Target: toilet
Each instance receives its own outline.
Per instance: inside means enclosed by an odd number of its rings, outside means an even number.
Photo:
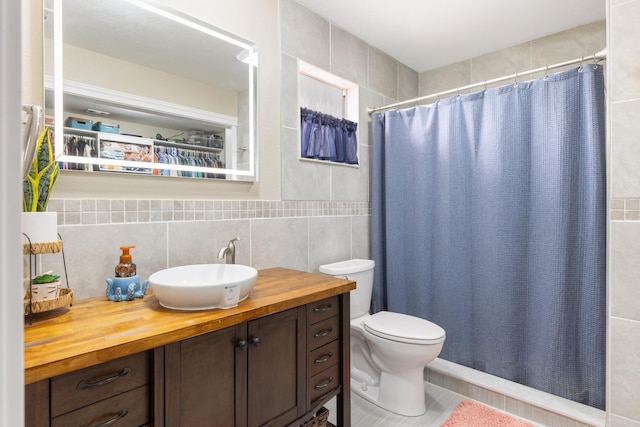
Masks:
[[[375,262],[371,260],[354,259],[320,266],[319,271],[324,274],[355,281],[358,287],[350,293],[351,390],[383,409],[405,416],[419,416],[426,412],[425,394],[423,374],[424,367],[438,356],[445,340],[445,331],[439,326],[426,320],[408,315],[384,311],[373,314],[369,312],[373,286],[373,278]]]

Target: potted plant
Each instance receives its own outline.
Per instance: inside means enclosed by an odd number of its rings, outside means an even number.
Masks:
[[[23,206],[22,225],[23,233],[27,235],[31,243],[43,243],[57,241],[57,212],[47,212],[47,205],[51,191],[59,175],[59,165],[55,160],[52,140],[52,133],[49,127],[45,127],[38,139],[32,164],[29,173],[23,181]]]
[[[31,301],[39,301],[58,298],[60,294],[61,283],[59,275],[52,274],[49,272],[33,278],[31,284]]]

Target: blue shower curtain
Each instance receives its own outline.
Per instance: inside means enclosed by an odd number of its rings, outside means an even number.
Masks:
[[[605,243],[606,221],[604,109],[604,82],[602,68],[591,65],[535,80],[442,100],[430,105],[372,115],[373,152],[372,192],[372,253],[376,262],[373,311],[388,310],[419,316],[438,324],[447,331],[441,358],[602,409],[605,401]]]

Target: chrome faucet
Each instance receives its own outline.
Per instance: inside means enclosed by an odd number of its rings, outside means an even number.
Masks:
[[[228,243],[228,245],[222,248],[219,253],[218,256],[219,259],[225,259],[225,263],[228,264],[231,260],[231,264],[235,264],[235,246],[234,242],[242,240],[238,236],[237,238],[231,239]]]

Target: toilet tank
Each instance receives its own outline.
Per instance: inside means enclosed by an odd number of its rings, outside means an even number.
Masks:
[[[320,273],[355,281],[356,283],[356,289],[350,292],[350,317],[353,319],[369,312],[371,302],[375,262],[373,260],[355,259],[329,264],[319,266]]]

